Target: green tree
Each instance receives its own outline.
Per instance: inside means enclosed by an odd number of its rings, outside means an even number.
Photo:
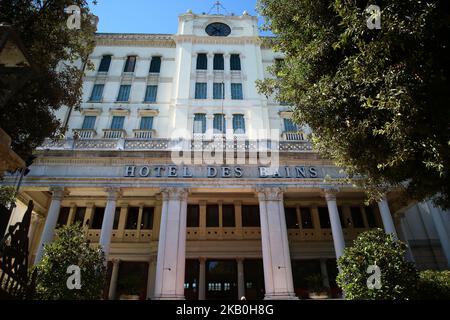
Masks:
[[[350,178],[368,190],[374,199],[389,186],[397,186],[409,199],[420,200],[438,194],[437,203],[446,208],[450,207],[450,36],[450,5],[448,1],[384,0],[375,1],[381,7],[381,29],[369,29],[367,25],[368,15],[365,10],[374,1],[346,0],[259,0],[258,10],[266,18],[265,28],[269,29],[277,36],[270,40],[275,50],[286,53],[284,63],[270,69],[276,77],[258,83],[259,90],[268,96],[273,94],[278,101],[284,101],[293,106],[293,116],[297,123],[309,125],[313,131],[312,140],[317,150],[348,171]]]
[[[355,300],[369,299],[372,300],[386,300],[409,299],[415,298],[418,275],[414,265],[405,260],[406,245],[400,241],[394,239],[392,235],[385,234],[383,230],[379,229],[374,229],[360,234],[351,247],[346,248],[343,255],[337,261],[340,272],[336,279],[337,283],[342,289],[345,294],[346,299]],[[369,277],[376,274],[372,270],[368,273],[369,266],[375,266],[379,267],[380,273],[380,281],[381,287],[370,289],[368,285]],[[375,282],[369,281],[370,284]]]
[[[57,236],[55,240],[45,246],[43,259],[37,266],[37,281],[36,290],[38,299],[49,300],[87,300],[100,299],[104,286],[106,274],[105,259],[104,254],[100,247],[94,248],[90,246],[80,225],[76,224],[77,225],[65,226],[57,230]],[[70,290],[67,285],[68,278],[74,273],[67,273],[68,269],[71,265],[80,267],[80,279],[81,289],[74,289]]]
[[[41,144],[46,137],[52,137],[65,131],[53,113],[63,105],[73,109],[79,107],[81,97],[83,66],[88,65],[88,57],[94,46],[95,25],[86,0],[1,0],[0,5],[0,23],[10,24],[18,33],[32,61],[39,70],[17,91],[9,87],[8,81],[0,81],[0,92],[4,93],[11,89],[15,94],[4,104],[0,106],[0,126],[12,137],[12,147],[22,158],[27,159],[35,148]],[[82,11],[80,29],[68,29],[67,22],[69,15],[64,10],[71,5],[78,5]]]

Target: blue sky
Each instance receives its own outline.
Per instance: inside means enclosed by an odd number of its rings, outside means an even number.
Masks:
[[[184,13],[191,8],[195,14],[208,13],[216,0],[98,0],[98,5],[90,5],[91,11],[99,17],[98,32],[125,33],[167,33],[172,34],[177,32],[178,15]],[[256,15],[256,0],[221,0],[222,4],[228,12],[240,16],[245,9],[252,15]]]

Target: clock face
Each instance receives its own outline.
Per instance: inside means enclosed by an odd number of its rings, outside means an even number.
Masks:
[[[222,37],[228,36],[231,32],[231,28],[227,25],[223,23],[212,23],[208,25],[205,30],[208,35],[213,36],[224,36]]]

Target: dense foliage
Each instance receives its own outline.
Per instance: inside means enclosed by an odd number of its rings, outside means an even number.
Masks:
[[[400,241],[394,239],[392,235],[385,234],[383,230],[379,229],[375,229],[360,234],[351,247],[346,248],[343,255],[337,260],[340,272],[336,280],[338,284],[343,290],[346,299],[355,300],[365,299],[382,300],[412,299],[416,297],[416,289],[418,278],[417,272],[413,264],[405,260],[406,245]],[[380,288],[369,288],[368,283],[369,276],[376,274],[368,268],[375,265],[378,266],[380,271]]]
[[[76,224],[77,225],[65,226],[57,230],[57,236],[55,240],[45,246],[43,259],[37,266],[37,283],[36,290],[38,299],[49,300],[85,300],[100,299],[104,285],[106,274],[105,259],[104,254],[100,247],[94,248],[90,246],[80,225]],[[69,289],[67,285],[67,280],[73,273],[68,273],[68,267],[72,265],[80,267],[80,289]]]
[[[450,271],[438,271],[426,270],[419,273],[419,279],[418,288],[419,298],[427,300],[450,300]]]
[[[0,126],[12,137],[12,148],[26,161],[34,148],[41,144],[46,137],[52,137],[61,132],[61,124],[54,115],[54,111],[58,110],[62,105],[75,108],[79,106],[81,97],[83,66],[87,62],[88,56],[94,46],[94,39],[95,25],[86,0],[1,0],[0,5],[0,23],[6,23],[14,27],[21,39],[33,62],[38,67],[38,72],[28,79],[18,92],[10,86],[10,82],[3,77],[0,82],[0,92],[3,94],[9,90],[15,93],[5,104],[0,106]],[[68,29],[67,22],[69,15],[64,10],[71,5],[76,5],[80,7],[82,13],[80,29]],[[72,65],[76,61],[79,65]]]
[[[285,62],[270,69],[277,76],[258,84],[260,91],[268,96],[274,94],[277,100],[286,102],[293,106],[293,117],[299,124],[308,124],[314,132],[312,138],[317,150],[347,170],[351,178],[363,176],[357,183],[368,189],[374,198],[385,191],[388,185],[399,186],[410,199],[421,200],[439,193],[438,204],[450,208],[450,36],[450,1],[429,0],[425,1],[407,0],[379,0],[375,2],[381,9],[381,29],[369,29],[367,23],[368,15],[365,10],[373,1],[351,0],[259,0],[259,11],[266,19],[265,27],[271,30],[276,36],[272,41],[275,49],[286,54]]]

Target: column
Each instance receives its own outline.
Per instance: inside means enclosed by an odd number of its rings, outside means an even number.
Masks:
[[[116,293],[118,274],[119,270],[120,260],[118,259],[113,259],[112,262],[112,272],[109,289],[108,298],[110,300],[114,300],[116,297]]]
[[[201,300],[205,300],[206,298],[206,258],[202,257],[199,260],[199,294],[198,299]]]
[[[393,220],[388,204],[386,197],[383,197],[378,203],[378,205],[384,228],[386,233],[388,234],[392,234],[395,238],[395,239],[399,239],[398,238]]]
[[[434,205],[432,201],[428,201],[424,204],[428,209],[432,217],[440,242],[441,246],[447,262],[447,266],[450,267],[450,236],[447,232],[445,228],[444,222],[442,218],[440,210]]]
[[[115,213],[116,205],[116,201],[119,194],[119,189],[115,188],[106,188],[105,190],[107,193],[107,202],[103,219],[99,243],[105,255],[105,259],[108,260],[108,255],[109,255],[111,239]]]
[[[37,251],[35,259],[35,264],[38,264],[41,260],[43,256],[44,250],[44,246],[48,243],[52,241],[54,234],[58,218],[61,205],[61,201],[63,197],[64,192],[64,188],[52,188],[51,190],[52,194],[52,198],[50,206],[47,215],[45,223],[44,228]]]
[[[161,193],[163,198],[161,222],[158,249],[155,286],[155,299],[184,299],[185,252],[186,240],[186,222],[187,200],[188,190],[183,188],[170,187],[162,189]]]
[[[245,297],[245,288],[244,269],[244,263],[243,265],[244,259],[242,258],[237,258],[237,263],[238,283],[238,299],[241,299],[244,295]]]
[[[336,201],[336,196],[337,190],[331,189],[333,190],[325,190],[325,196],[327,203],[329,214],[331,226],[334,245],[336,256],[338,258],[344,253],[345,243],[341,224],[339,216],[338,209]]]
[[[224,95],[225,99],[231,99],[231,80],[230,61],[230,54],[225,54],[224,57]]]
[[[399,230],[398,235],[399,239],[406,244],[407,244],[407,248],[405,256],[407,261],[412,262],[414,262],[414,259],[411,248],[408,241],[406,231],[405,233],[405,228],[403,220],[405,216],[405,212],[397,212],[394,216],[394,223],[396,227],[396,230]]]
[[[44,219],[42,216],[34,212],[32,212],[30,228],[28,233],[29,243],[29,262],[31,266],[35,260],[35,259],[36,253],[35,255],[36,244],[35,237],[36,239],[39,234],[38,233],[40,226]]]
[[[326,259],[320,259],[320,266],[322,278],[322,283],[325,288],[330,288],[329,278],[328,276],[328,272],[327,268]]]
[[[297,299],[294,292],[290,256],[283,202],[283,193],[281,188],[275,187],[270,188],[259,188],[256,190],[259,198],[261,229],[261,238],[263,259],[265,288],[265,299]]]
[[[149,261],[148,273],[147,288],[147,299],[152,299],[155,288],[155,277],[156,261],[155,257],[152,257]]]

